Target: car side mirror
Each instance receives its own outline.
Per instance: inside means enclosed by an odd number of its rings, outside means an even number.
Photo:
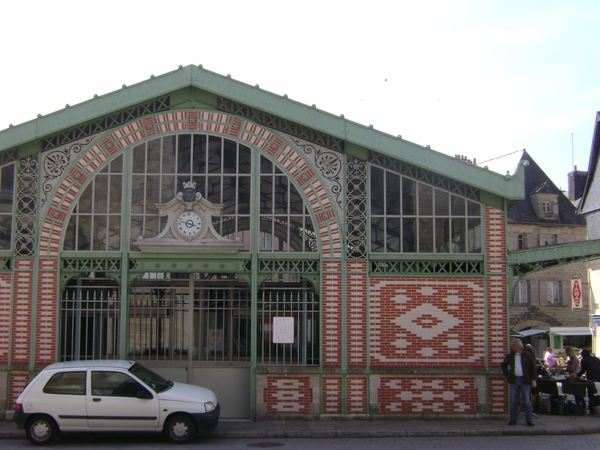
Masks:
[[[142,390],[137,393],[136,396],[139,399],[152,399],[153,397],[153,396],[150,392],[146,390]]]

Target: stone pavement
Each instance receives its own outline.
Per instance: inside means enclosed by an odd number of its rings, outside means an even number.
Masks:
[[[243,422],[221,421],[212,436],[223,438],[314,438],[387,437],[442,437],[487,436],[589,434],[600,433],[600,417],[594,416],[541,415],[534,419],[534,427],[526,426],[522,413],[516,425],[508,426],[509,417],[436,419],[437,418],[411,420],[405,418],[393,420],[329,420],[325,419],[312,421],[298,420],[290,420]],[[13,421],[0,421],[0,439],[25,439],[25,432],[17,429]]]

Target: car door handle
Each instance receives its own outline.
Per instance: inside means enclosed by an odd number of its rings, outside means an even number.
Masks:
[[[93,401],[96,402],[100,402],[101,400],[101,398],[98,398],[97,397],[93,398]]]

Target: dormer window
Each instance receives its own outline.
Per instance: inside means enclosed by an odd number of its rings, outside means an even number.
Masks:
[[[552,214],[553,212],[553,207],[552,202],[547,201],[543,201],[545,202],[542,202],[542,212],[545,214]]]
[[[538,218],[549,220],[555,220],[559,218],[558,195],[549,193],[538,192],[531,195],[530,198],[534,211]]]

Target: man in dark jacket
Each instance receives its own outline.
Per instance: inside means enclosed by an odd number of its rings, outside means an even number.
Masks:
[[[600,361],[597,357],[593,356],[587,348],[581,349],[581,356],[582,358],[580,367],[582,368],[576,376],[580,377],[585,374],[588,381],[600,382]]]
[[[510,346],[511,350],[504,359],[501,365],[501,369],[509,384],[510,388],[510,420],[507,425],[515,425],[518,417],[518,399],[520,391],[525,410],[526,422],[528,426],[534,426],[532,419],[531,388],[535,388],[537,375],[536,364],[535,358],[529,352],[523,351],[523,345],[521,339],[514,339]]]

